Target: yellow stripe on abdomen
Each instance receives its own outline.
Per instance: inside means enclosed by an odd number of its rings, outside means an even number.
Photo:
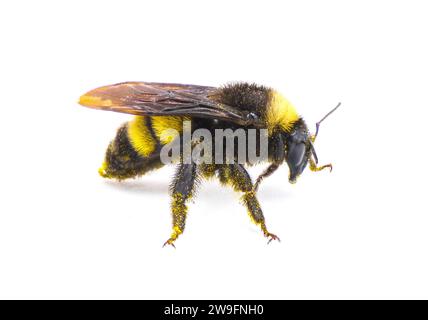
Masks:
[[[189,120],[185,117],[175,116],[152,116],[151,119],[152,124],[152,128],[154,132],[161,144],[166,144],[172,142],[178,135],[182,133],[183,129],[183,120]]]
[[[141,156],[146,157],[153,153],[156,147],[157,141],[156,143],[156,138],[152,136],[151,131],[147,126],[147,120],[145,116],[136,116],[133,121],[128,122],[128,137],[134,150]]]

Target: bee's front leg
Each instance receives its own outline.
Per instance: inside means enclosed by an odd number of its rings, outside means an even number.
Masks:
[[[185,164],[181,163],[178,167],[171,185],[171,193],[172,201],[171,205],[173,221],[173,228],[171,236],[164,244],[164,246],[168,244],[174,246],[175,241],[184,230],[187,213],[187,207],[186,202],[191,198],[194,191],[197,174],[197,168],[196,164]]]
[[[251,178],[245,168],[240,164],[232,164],[230,165],[222,165],[219,170],[219,178],[222,183],[230,185],[237,191],[244,193],[242,197],[243,202],[247,209],[251,220],[260,227],[265,236],[269,239],[268,244],[273,240],[281,240],[274,234],[269,232],[267,229],[264,216],[261,208],[256,196]]]
[[[322,171],[323,170],[327,168],[329,168],[331,172],[333,168],[332,165],[332,164],[323,165],[319,167],[317,165],[312,159],[309,159],[310,165],[310,170],[314,172]]]
[[[259,186],[263,179],[270,176],[271,175],[279,168],[279,164],[275,163],[273,163],[257,178],[253,188],[254,191],[257,192]]]

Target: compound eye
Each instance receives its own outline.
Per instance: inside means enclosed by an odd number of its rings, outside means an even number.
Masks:
[[[288,163],[293,165],[297,167],[302,163],[304,156],[306,148],[305,144],[303,143],[296,143],[298,144],[291,145],[287,155],[288,161]]]

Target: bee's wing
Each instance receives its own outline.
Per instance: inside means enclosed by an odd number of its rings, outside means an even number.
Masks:
[[[79,103],[84,106],[97,109],[113,111],[137,115],[144,115],[153,116],[157,115],[182,116],[195,116],[199,117],[221,119],[237,123],[242,125],[255,124],[253,120],[249,119],[246,112],[242,110],[216,102],[214,98],[217,88],[213,87],[178,84],[139,82],[126,82],[102,87],[92,90],[80,97]]]

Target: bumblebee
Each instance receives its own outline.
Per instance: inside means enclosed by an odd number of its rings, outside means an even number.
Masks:
[[[273,240],[280,240],[278,236],[268,231],[263,213],[256,195],[261,181],[275,172],[281,164],[286,163],[289,168],[289,182],[295,183],[308,164],[311,171],[318,171],[328,168],[332,170],[332,164],[318,166],[318,160],[313,144],[317,136],[320,123],[330,114],[338,108],[341,103],[316,124],[316,134],[310,134],[307,125],[291,103],[278,92],[268,87],[245,83],[234,83],[219,87],[179,84],[140,82],[126,82],[101,87],[88,92],[80,97],[79,103],[84,106],[97,109],[113,111],[135,115],[133,120],[122,125],[118,130],[116,136],[108,146],[103,164],[99,170],[100,175],[105,178],[122,180],[137,177],[163,166],[160,155],[162,147],[171,142],[171,136],[164,134],[165,130],[174,129],[179,135],[173,139],[181,138],[183,131],[183,121],[190,121],[192,130],[204,128],[214,133],[216,129],[265,129],[267,133],[269,167],[253,182],[245,167],[248,163],[186,163],[179,161],[171,186],[172,233],[164,245],[172,245],[184,231],[188,208],[187,203],[195,194],[199,182],[203,179],[217,177],[222,185],[227,185],[242,194],[242,200],[252,221],[259,226],[269,243]]]

